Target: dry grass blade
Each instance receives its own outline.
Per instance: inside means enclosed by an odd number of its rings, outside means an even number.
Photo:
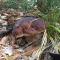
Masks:
[[[42,40],[41,47],[38,49],[37,54],[38,58],[36,59],[39,60],[39,55],[40,57],[42,53],[46,47],[47,41],[47,33],[45,29],[44,34]]]

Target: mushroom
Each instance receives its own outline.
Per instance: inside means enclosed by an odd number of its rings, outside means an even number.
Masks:
[[[25,46],[31,45],[36,39],[35,40],[36,35],[40,34],[40,33],[44,32],[45,28],[45,24],[43,20],[32,16],[26,16],[24,17],[20,18],[22,19],[17,20],[14,27],[13,26],[13,30],[12,33],[14,37],[15,35],[15,38],[18,39],[18,40],[15,40],[18,41],[19,40],[20,39],[17,38],[22,38],[20,42],[16,43],[20,45],[22,44],[24,47],[26,43],[27,44],[29,41],[29,44]],[[24,42],[25,40],[25,44]],[[23,40],[23,41],[22,42],[22,40]],[[33,42],[32,43],[32,41],[33,41]],[[23,43],[24,43],[24,44],[23,45]]]

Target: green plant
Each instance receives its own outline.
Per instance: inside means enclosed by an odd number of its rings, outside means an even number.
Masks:
[[[48,24],[47,29],[48,33],[48,37],[50,37],[50,36],[54,38],[57,36],[55,36],[57,32],[58,36],[60,36],[60,26],[59,28],[60,24],[60,0],[37,0],[38,5],[37,3],[38,9],[39,9],[41,13],[38,15],[41,16]],[[57,24],[58,24],[58,25],[57,26]]]

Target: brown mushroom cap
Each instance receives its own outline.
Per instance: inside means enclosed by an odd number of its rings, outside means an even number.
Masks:
[[[44,32],[45,28],[45,24],[43,20],[35,17],[22,17],[22,18],[17,21],[16,21],[13,31],[13,36],[14,34],[17,38],[20,37],[25,36],[29,36],[34,35],[38,33]]]

